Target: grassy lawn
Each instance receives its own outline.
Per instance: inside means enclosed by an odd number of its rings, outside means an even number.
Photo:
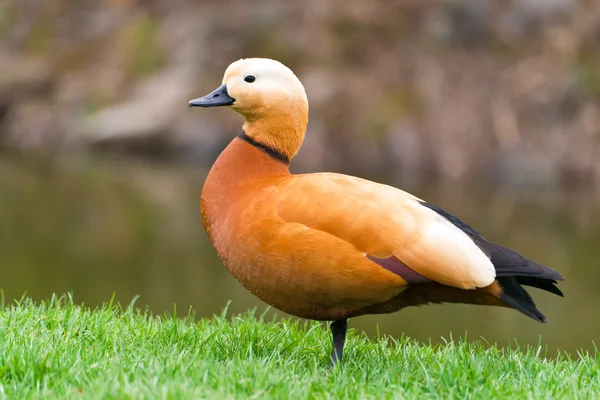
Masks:
[[[350,330],[344,366],[328,374],[327,369],[330,340],[329,332],[321,324],[284,321],[266,321],[252,313],[231,318],[223,315],[197,321],[187,317],[157,316],[112,304],[95,309],[75,305],[67,298],[38,304],[25,298],[17,304],[5,305],[0,312],[0,398],[85,398],[190,398],[361,398],[498,398],[594,398],[600,391],[600,355],[544,360],[539,357],[540,349],[518,350],[501,350],[481,344],[469,344],[462,341],[430,346],[404,339],[397,341],[390,338],[373,341]]]

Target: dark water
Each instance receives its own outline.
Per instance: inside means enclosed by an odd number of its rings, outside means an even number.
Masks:
[[[136,294],[140,296],[136,304],[158,313],[172,312],[175,302],[180,315],[193,306],[197,318],[218,314],[231,298],[231,312],[241,312],[253,306],[262,312],[266,306],[244,290],[223,268],[211,247],[201,225],[198,198],[206,171],[189,168],[108,163],[62,164],[0,159],[0,285],[7,299],[19,298],[24,292],[36,299],[48,298],[53,293],[72,292],[76,301],[94,306],[109,300],[114,292],[118,301],[128,304]],[[468,335],[473,340],[483,337],[490,342],[506,345],[511,337],[521,344],[537,344],[541,335],[552,356],[559,349],[575,353],[578,349],[593,350],[593,341],[600,339],[600,290],[600,208],[597,197],[585,190],[555,191],[494,188],[490,186],[452,185],[407,186],[389,179],[385,180],[449,210],[476,227],[490,239],[512,247],[526,255],[561,271],[568,280],[560,286],[567,297],[563,299],[531,288],[532,295],[550,322],[545,325],[536,323],[514,311],[497,308],[455,305],[431,306],[407,309],[392,315],[363,317],[351,320],[350,325],[369,334],[407,335],[425,341],[439,342],[441,337]]]

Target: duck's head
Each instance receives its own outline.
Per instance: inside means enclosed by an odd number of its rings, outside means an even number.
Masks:
[[[290,159],[296,154],[303,140],[308,120],[308,103],[305,90],[300,81],[290,69],[278,61],[261,58],[240,59],[231,64],[225,72],[222,85],[207,95],[189,102],[189,107],[209,107],[228,106],[244,116],[246,120],[243,128],[246,134],[259,143],[272,148],[282,153]]]

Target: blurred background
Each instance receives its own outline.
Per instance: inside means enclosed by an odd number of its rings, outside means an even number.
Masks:
[[[75,301],[95,306],[110,299],[114,291],[123,304],[140,294],[137,305],[157,313],[194,309],[198,319],[220,312],[230,298],[233,312],[264,306],[230,277],[217,258],[201,226],[198,200],[205,176],[218,154],[240,130],[242,118],[228,109],[188,110],[187,101],[216,89],[229,62],[251,56],[276,58],[291,67],[305,84],[312,108],[306,140],[291,169],[296,172],[328,170],[352,174],[398,186],[448,210],[477,227],[484,235],[564,273],[564,299],[530,289],[550,323],[540,325],[512,310],[453,305],[408,309],[396,314],[355,318],[349,325],[369,334],[407,335],[425,341],[466,334],[505,346],[514,337],[521,344],[537,344],[541,334],[551,356],[559,349],[574,353],[579,349],[593,350],[593,340],[599,339],[600,263],[600,2],[593,0],[444,0],[380,1],[358,0],[156,1],[118,0],[74,1],[4,0],[0,8],[0,286],[8,302],[26,293],[36,299],[46,299],[53,293],[73,292]]]

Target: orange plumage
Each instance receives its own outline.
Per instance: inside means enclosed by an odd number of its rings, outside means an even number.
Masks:
[[[201,210],[204,225],[211,241],[227,269],[247,289],[262,300],[278,309],[303,318],[337,321],[332,324],[334,343],[332,361],[341,360],[347,318],[370,313],[389,313],[411,305],[448,302],[512,307],[539,321],[546,320],[521,285],[533,286],[561,295],[554,284],[563,278],[558,273],[501,246],[488,242],[474,229],[443,210],[396,188],[345,175],[329,173],[292,175],[287,166],[302,144],[308,118],[308,104],[303,86],[289,69],[276,61],[263,59],[248,59],[235,62],[226,71],[222,86],[207,96],[190,102],[190,106],[229,106],[247,118],[242,132],[220,155],[208,175],[201,197]]]

